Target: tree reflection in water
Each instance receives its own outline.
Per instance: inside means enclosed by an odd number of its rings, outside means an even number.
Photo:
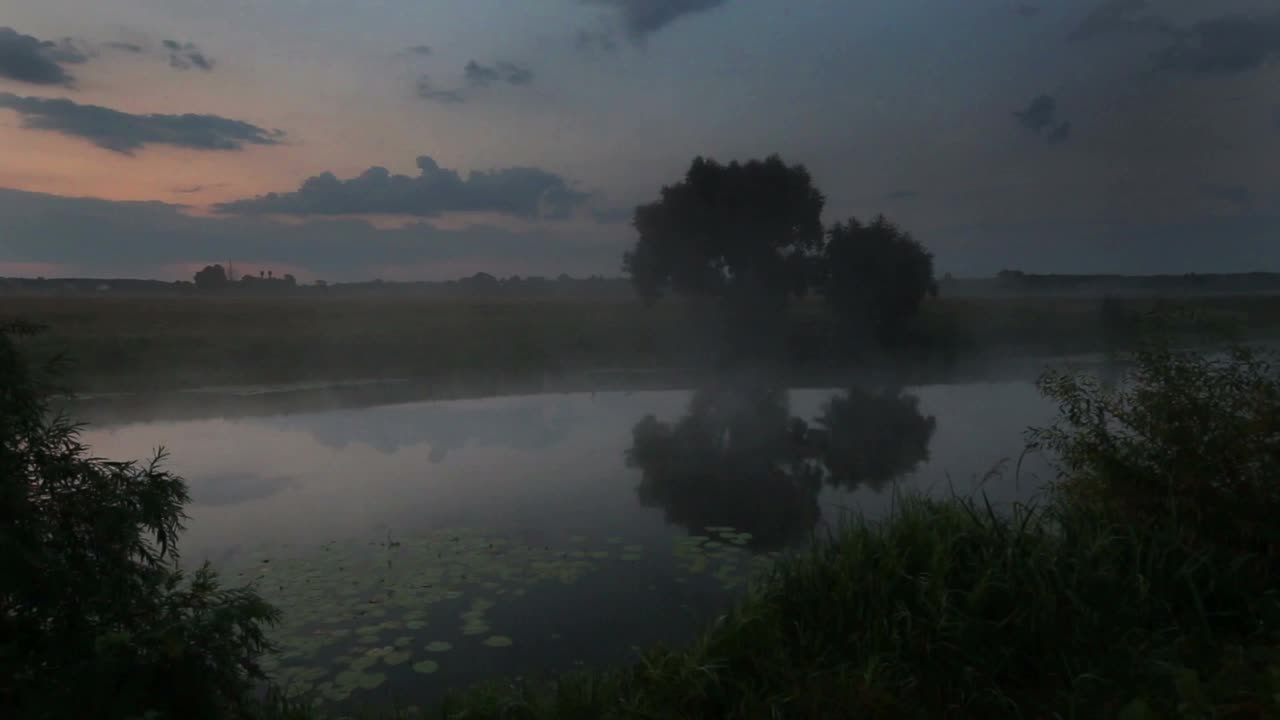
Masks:
[[[894,390],[869,391],[856,388],[843,392],[827,402],[813,425],[791,415],[787,391],[774,383],[738,382],[701,388],[693,394],[687,414],[675,423],[662,423],[650,414],[633,427],[633,444],[626,454],[627,465],[642,471],[636,494],[643,506],[663,509],[667,521],[699,534],[708,526],[728,526],[753,534],[749,547],[758,551],[776,549],[807,538],[821,516],[817,497],[824,484],[851,490],[865,485],[877,492],[927,459],[936,420],[920,414],[917,397]]]

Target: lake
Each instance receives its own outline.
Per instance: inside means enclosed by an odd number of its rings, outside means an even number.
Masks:
[[[95,454],[113,459],[144,458],[161,445],[171,454],[167,467],[189,480],[192,497],[182,548],[186,565],[211,560],[229,582],[252,582],[286,613],[274,635],[283,650],[265,665],[295,691],[335,704],[396,699],[402,706],[433,704],[446,690],[493,678],[628,661],[640,646],[686,643],[777,557],[856,512],[879,518],[890,510],[896,490],[918,490],[937,496],[983,492],[997,505],[1032,498],[1052,472],[1043,457],[1028,456],[1014,477],[1026,427],[1051,422],[1055,409],[1028,381],[928,385],[890,392],[781,389],[757,382],[679,390],[547,394],[401,404],[249,417],[115,423],[106,414],[84,433]],[[982,480],[1002,459],[1010,462],[1005,474]]]

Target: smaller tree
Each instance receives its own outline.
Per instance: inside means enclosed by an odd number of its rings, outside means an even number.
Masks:
[[[829,231],[824,255],[825,265],[824,294],[827,303],[839,320],[845,331],[855,337],[871,337],[885,345],[895,344],[917,314],[925,296],[937,296],[938,288],[934,278],[932,254],[908,233],[881,215],[866,225],[852,217],[847,223],[836,223]]]
[[[229,283],[229,279],[226,271],[223,266],[219,264],[206,266],[194,275],[194,284],[198,289],[207,290],[215,290],[225,288]]]
[[[160,468],[163,452],[145,464],[96,459],[79,439],[79,426],[52,411],[47,399],[48,386],[28,364],[14,338],[36,330],[27,325],[0,326],[0,549],[0,715],[37,720],[89,716],[106,720],[146,717],[211,719],[243,716],[253,684],[264,677],[256,658],[270,647],[264,632],[280,615],[250,588],[223,588],[207,563],[189,575],[179,568],[176,544],[183,525],[188,492],[184,480]]]

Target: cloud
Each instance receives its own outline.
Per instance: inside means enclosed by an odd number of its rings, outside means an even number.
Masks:
[[[0,256],[4,263],[50,263],[78,267],[78,274],[143,277],[165,274],[190,279],[189,268],[230,260],[239,265],[287,267],[331,280],[366,280],[390,269],[403,268],[407,278],[452,279],[479,271],[551,275],[567,272],[577,275],[597,273],[615,274],[626,240],[601,239],[601,230],[574,236],[568,227],[555,233],[548,231],[515,232],[479,225],[449,231],[422,222],[395,229],[379,229],[360,219],[323,219],[286,223],[245,216],[197,217],[184,214],[180,205],[157,202],[116,202],[0,189]]]
[[[64,65],[84,63],[90,58],[88,54],[67,37],[57,42],[40,40],[32,36],[19,33],[11,27],[0,27],[0,77],[32,84],[72,86],[75,78],[65,69]]]
[[[516,86],[523,86],[531,84],[534,78],[534,72],[525,65],[507,61],[499,61],[491,65],[486,65],[472,59],[464,66],[462,87],[443,88],[436,86],[429,76],[424,74],[419,77],[416,91],[419,98],[450,104],[462,103],[468,100],[473,92],[483,90],[501,84]]]
[[[899,201],[916,199],[919,195],[919,193],[913,190],[898,190],[888,194],[887,198],[892,201]]]
[[[115,41],[111,42],[105,43],[105,47],[117,50],[138,54],[142,53],[144,49],[142,45],[135,43],[119,41]]]
[[[169,63],[174,69],[186,70],[194,68],[206,71],[212,70],[214,61],[206,56],[197,46],[190,42],[182,43],[172,40],[166,39],[161,41],[163,47],[168,53]]]
[[[615,208],[609,208],[597,209],[592,212],[592,216],[598,224],[615,224],[628,223],[632,220],[634,213],[634,209],[626,207],[619,207]]]
[[[1054,124],[1056,112],[1056,101],[1050,95],[1042,94],[1033,99],[1025,110],[1013,113],[1018,119],[1019,124],[1037,134]]]
[[[1065,142],[1070,138],[1072,127],[1070,122],[1057,119],[1057,103],[1054,98],[1046,94],[1041,94],[1033,99],[1025,110],[1013,113],[1020,125],[1038,135],[1042,134],[1048,144],[1055,145]]]
[[[1089,13],[1077,26],[1068,37],[1072,41],[1083,41],[1110,34],[1151,35],[1168,35],[1176,31],[1169,21],[1153,15],[1143,14],[1147,7],[1147,0],[1106,0]]]
[[[514,167],[489,171],[472,171],[464,180],[456,171],[442,168],[429,156],[420,156],[415,160],[420,173],[415,177],[393,174],[383,167],[371,167],[359,176],[344,180],[328,172],[308,178],[295,192],[275,193],[216,205],[218,212],[243,214],[336,215],[382,214],[432,217],[451,212],[490,212],[525,218],[567,218],[589,195],[574,190],[558,175],[534,167]]]
[[[426,45],[416,45],[406,48],[405,52],[409,54],[424,57],[429,56],[433,54],[433,47]]]
[[[529,85],[533,79],[533,73],[527,67],[509,62],[500,61],[491,66],[483,65],[472,59],[466,65],[464,69],[464,75],[467,85],[474,87],[488,87],[499,82],[504,82],[511,85]]]
[[[417,96],[423,99],[450,104],[461,103],[466,99],[460,89],[441,89],[436,87],[427,74],[422,74],[417,81]]]
[[[1049,144],[1053,145],[1068,141],[1070,137],[1072,127],[1070,122],[1064,121],[1057,125],[1047,134],[1046,139]]]
[[[1259,68],[1280,54],[1280,11],[1267,15],[1230,14],[1197,22],[1186,30],[1179,33],[1177,41],[1157,54],[1157,66],[1164,70],[1193,72],[1211,74],[1236,74]]]
[[[577,29],[574,38],[574,48],[580,52],[598,54],[612,53],[616,51],[618,46],[614,32],[606,29],[597,30]]]
[[[1039,6],[1026,2],[1017,2],[1014,7],[1014,11],[1019,15],[1025,18],[1030,18],[1038,16],[1041,12],[1041,8]]]
[[[100,147],[128,155],[147,144],[164,144],[203,150],[240,150],[246,145],[274,145],[280,142],[284,134],[281,130],[268,130],[246,122],[208,114],[132,114],[101,106],[80,104],[64,98],[54,99],[20,96],[9,93],[0,93],[0,107],[17,111],[26,128],[52,131],[89,140]]]
[[[1241,185],[1228,185],[1212,183],[1206,183],[1200,186],[1200,192],[1210,199],[1221,202],[1243,209],[1253,207],[1255,198],[1254,194],[1248,187]]]
[[[1256,69],[1280,55],[1280,12],[1265,14],[1231,13],[1202,20],[1186,27],[1181,27],[1167,19],[1146,12],[1148,5],[1147,0],[1107,0],[1088,14],[1069,36],[1072,41],[1085,40],[1108,34],[1146,35],[1159,37],[1168,41],[1167,45],[1155,53],[1156,69],[1209,74],[1236,74]]]
[[[664,28],[684,16],[712,10],[726,4],[728,0],[579,0],[585,4],[614,8],[621,16],[625,27],[629,35],[636,40],[642,39]]]

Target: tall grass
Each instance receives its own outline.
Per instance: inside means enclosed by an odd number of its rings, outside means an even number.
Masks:
[[[325,297],[13,297],[0,304],[0,323],[20,318],[48,325],[51,330],[28,342],[28,350],[38,358],[64,351],[77,361],[64,380],[76,391],[124,391],[180,388],[216,384],[273,383],[403,377],[435,379],[478,374],[521,378],[602,368],[684,368],[716,356],[715,307],[672,299],[646,309],[632,300],[545,299],[540,300]],[[816,299],[793,304],[786,341],[788,362],[800,368],[842,366],[853,360],[890,365],[995,358],[1021,353],[1037,355],[1101,351],[1125,344],[1124,332],[1108,331],[1099,298],[940,298],[926,302],[913,325],[904,329],[903,346],[881,356],[851,358],[834,339],[829,317]],[[1252,335],[1280,334],[1280,297],[1187,298],[1180,301],[1214,318],[1241,320],[1241,328]],[[1127,318],[1157,307],[1151,299],[1126,298],[1113,301],[1114,312]]]
[[[998,514],[972,501],[905,498],[891,517],[879,523],[856,520],[802,557],[783,562],[772,576],[686,650],[651,649],[632,667],[604,673],[583,673],[537,682],[495,684],[453,697],[440,716],[468,720],[487,718],[927,718],[1280,717],[1280,652],[1262,618],[1276,619],[1280,604],[1274,593],[1254,594],[1256,583],[1245,566],[1184,545],[1171,536],[1118,525],[1080,506],[1056,505]]]

